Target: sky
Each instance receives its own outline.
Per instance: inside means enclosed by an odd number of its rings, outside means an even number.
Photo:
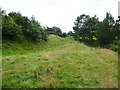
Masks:
[[[76,21],[77,16],[80,16],[82,14],[90,15],[91,17],[95,15],[100,18],[99,19],[100,21],[104,19],[106,15],[106,12],[110,12],[116,20],[118,16],[118,3],[120,0],[0,0],[0,8],[1,8],[6,11],[7,14],[12,11],[19,12],[19,11],[21,12],[23,16],[27,16],[27,17],[31,18],[32,15],[34,15],[36,19],[37,20],[39,21],[41,25],[47,27],[45,26],[53,27],[51,26],[56,26],[60,28],[61,28],[62,32],[68,32],[73,30],[72,28],[74,25],[75,19]]]

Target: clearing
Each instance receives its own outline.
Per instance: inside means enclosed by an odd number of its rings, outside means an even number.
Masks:
[[[76,41],[71,37],[63,38],[53,35],[52,34],[49,38],[48,42],[44,46],[39,48],[43,48],[43,50],[34,52],[32,52],[20,55],[20,54],[5,56],[2,57],[2,62],[3,74],[2,78],[3,88],[87,88],[117,88],[118,86],[118,57],[116,52],[110,50],[97,48],[89,47],[83,44]],[[38,77],[35,77],[35,71],[36,72],[36,76]]]

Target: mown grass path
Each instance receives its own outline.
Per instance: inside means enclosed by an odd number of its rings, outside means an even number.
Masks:
[[[20,55],[16,55],[4,56],[2,60],[3,65],[3,87],[7,87],[12,88],[10,87],[19,88],[69,88],[90,88],[116,88],[118,84],[118,60],[117,53],[114,52],[110,50],[89,47],[75,41],[71,38],[62,38],[52,35],[49,38],[49,39],[48,43],[42,51],[37,51],[37,52]],[[35,77],[34,72],[35,70],[37,77]]]

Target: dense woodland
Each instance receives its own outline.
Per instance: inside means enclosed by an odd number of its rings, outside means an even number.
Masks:
[[[19,12],[11,12],[7,15],[6,13],[5,15],[5,10],[2,10],[2,34],[3,40],[9,40],[23,38],[27,40],[33,41],[34,42],[38,42],[43,41],[47,42],[48,38],[48,37],[50,34],[54,34],[64,38],[68,36],[73,36],[75,40],[79,41],[85,44],[92,46],[103,47],[111,49],[115,51],[120,51],[120,46],[119,48],[120,42],[120,26],[119,21],[120,23],[120,18],[119,16],[117,20],[114,20],[114,18],[111,14],[107,12],[106,15],[106,16],[103,21],[99,21],[99,18],[95,15],[92,17],[88,15],[84,14],[81,15],[77,17],[74,23],[73,30],[74,31],[69,31],[68,33],[62,32],[60,28],[56,26],[51,27],[47,27],[41,26],[39,22],[34,18],[36,17],[32,16],[30,19],[26,16],[24,16]]]

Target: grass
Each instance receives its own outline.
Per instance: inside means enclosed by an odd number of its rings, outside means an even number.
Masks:
[[[21,47],[20,44],[16,43],[12,43],[11,46],[8,46],[8,41],[7,43],[3,43],[3,54],[2,61],[3,74],[2,81],[3,85],[1,85],[5,88],[57,88],[117,88],[118,82],[118,60],[117,53],[107,49],[96,48],[90,47],[87,46],[74,40],[72,37],[62,38],[59,37],[54,35],[51,35],[47,43],[37,44],[37,46],[29,42],[27,46],[31,47],[31,49],[30,50],[24,49],[27,47]],[[17,50],[13,50],[13,52],[12,53],[12,49],[17,47],[19,49]],[[37,79],[34,75],[35,70],[37,74]],[[5,48],[9,47],[8,52]],[[22,43],[23,46],[26,43]],[[23,53],[21,55],[21,52],[25,52]]]

